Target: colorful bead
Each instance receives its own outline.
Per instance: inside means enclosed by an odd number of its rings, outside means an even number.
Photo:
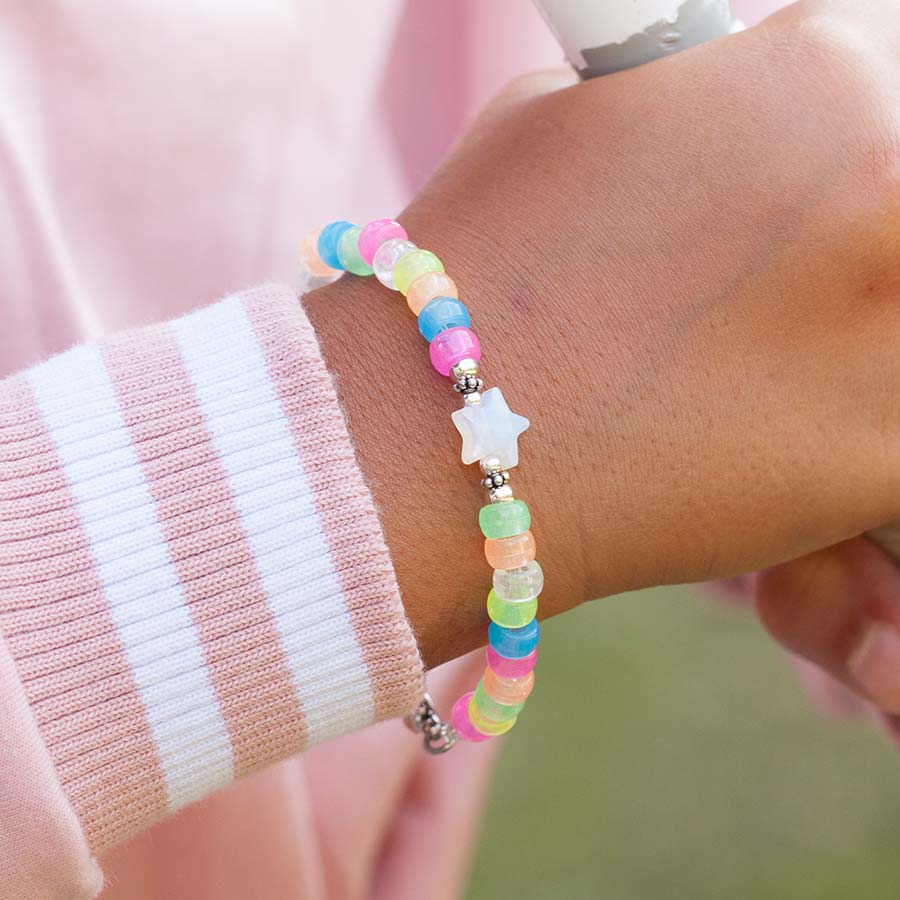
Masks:
[[[489,644],[500,655],[510,659],[527,657],[536,648],[539,639],[540,629],[537,619],[533,619],[530,623],[520,628],[511,629],[491,623],[488,630]]]
[[[495,387],[483,392],[479,405],[465,407],[452,413],[451,418],[462,438],[462,460],[467,465],[488,457],[497,457],[503,469],[514,468],[518,463],[518,438],[530,425],[528,419],[510,410],[500,389]],[[451,330],[442,334],[449,334]]]
[[[490,566],[495,569],[515,569],[524,566],[535,558],[536,552],[536,545],[533,535],[529,530],[521,534],[509,538],[497,539],[486,539],[484,545],[485,556]]]
[[[418,316],[424,307],[434,299],[441,296],[458,298],[458,290],[453,280],[443,272],[428,272],[415,279],[409,286],[406,293],[407,304],[413,313]]]
[[[473,697],[469,702],[468,715],[474,729],[486,737],[495,737],[503,734],[509,731],[515,724],[517,719],[513,718],[503,722],[495,722],[488,719],[480,712],[476,705]]]
[[[524,707],[524,703],[509,705],[499,703],[487,694],[482,680],[478,684],[469,705],[470,720],[472,717],[473,709],[480,713],[483,718],[493,723],[501,723],[515,718]]]
[[[373,274],[373,269],[363,261],[358,249],[358,238],[361,231],[361,226],[354,226],[342,232],[337,245],[337,254],[340,262],[344,269],[358,276],[366,276]]]
[[[518,719],[514,716],[501,721],[496,721],[487,717],[477,705],[474,695],[469,701],[467,713],[470,723],[475,731],[487,738],[499,736],[509,731]]]
[[[470,702],[474,696],[474,692],[470,691],[459,698],[454,705],[451,714],[451,723],[458,736],[464,741],[473,742],[481,742],[489,739],[490,735],[483,734],[475,729],[470,720],[468,711]]]
[[[374,255],[372,263],[375,276],[381,283],[390,289],[396,289],[393,273],[396,263],[405,255],[418,249],[416,245],[409,241],[399,238],[393,238],[383,242]]]
[[[507,470],[518,464],[518,438],[529,426],[528,418],[512,413],[498,387],[482,392],[483,382],[477,375],[481,352],[479,339],[471,329],[471,316],[438,257],[409,241],[405,228],[394,219],[378,219],[360,227],[346,221],[330,222],[321,232],[308,234],[300,245],[300,258],[305,282],[314,285],[339,276],[344,270],[360,276],[374,273],[381,283],[404,294],[410,309],[417,315],[419,331],[428,342],[431,363],[440,374],[454,377],[454,390],[463,395],[464,407],[451,415],[462,438],[462,457],[465,464],[481,461],[491,502],[479,511],[479,525],[485,537],[485,556],[495,571],[486,604],[491,622],[488,630],[487,667],[475,690],[460,697],[453,706],[450,727],[431,728],[433,711],[426,696],[413,721],[419,730],[427,730],[427,746],[436,751],[450,748],[454,733],[460,740],[478,742],[512,729],[534,685],[540,627],[535,617],[545,578],[535,558],[535,540],[530,531],[531,517],[527,504],[512,497]]]
[[[468,327],[455,327],[442,332],[436,336],[429,346],[429,352],[432,364],[437,371],[444,376],[448,376],[452,367],[463,359],[471,359],[477,362],[481,359],[481,348],[477,337]]]
[[[301,264],[310,275],[319,278],[332,278],[341,274],[340,270],[331,267],[324,262],[318,252],[318,240],[322,230],[318,229],[306,234],[301,243],[299,256]]]
[[[537,647],[525,656],[517,658],[508,658],[498,653],[491,645],[486,648],[486,657],[489,668],[500,677],[510,679],[519,679],[525,676],[535,668],[538,652]]]
[[[354,223],[342,220],[330,223],[324,227],[320,233],[317,243],[317,248],[320,258],[329,266],[335,269],[343,269],[337,251],[337,245],[342,233],[352,227]]]
[[[391,219],[379,219],[368,223],[362,228],[358,239],[358,247],[359,255],[366,264],[371,266],[376,252],[383,243],[390,239],[397,238],[403,240],[408,238],[407,232],[399,222]]]
[[[411,283],[421,275],[431,272],[444,272],[444,266],[438,257],[432,252],[418,248],[416,251],[406,254],[394,265],[394,280],[396,289],[405,295]]]
[[[465,305],[455,298],[441,296],[434,299],[422,310],[418,318],[418,328],[423,337],[430,342],[441,332],[454,327],[469,327],[471,323],[470,315]]]
[[[489,593],[487,600],[487,611],[492,621],[501,626],[511,628],[518,628],[524,626],[534,618],[537,611],[538,603],[537,598],[529,598],[521,600],[506,600],[499,597],[493,588]]]
[[[522,567],[510,570],[498,569],[494,571],[493,580],[493,587],[498,596],[505,600],[515,601],[539,596],[543,588],[544,581],[543,572],[538,562],[532,560]]]
[[[495,701],[508,706],[523,703],[529,696],[533,689],[535,681],[534,671],[530,671],[520,678],[511,678],[503,677],[487,666],[482,680],[486,693]]]
[[[518,498],[507,502],[484,505],[479,512],[479,525],[485,537],[492,539],[499,539],[511,537],[528,531],[531,523],[530,511],[526,503]]]

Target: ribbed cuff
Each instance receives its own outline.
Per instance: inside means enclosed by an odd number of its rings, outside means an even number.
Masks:
[[[117,336],[101,344],[77,347],[0,386],[0,627],[63,787],[96,853],[240,776],[318,742],[414,707],[423,689],[421,663],[403,608],[371,495],[366,487],[314,335],[297,301],[285,288],[267,287],[239,294],[177,321]]]

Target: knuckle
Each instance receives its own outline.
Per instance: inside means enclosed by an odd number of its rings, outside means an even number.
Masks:
[[[507,107],[570,85],[576,80],[574,74],[570,68],[534,71],[519,75],[507,82],[495,96],[491,102],[491,106],[502,107]]]
[[[794,107],[819,137],[832,143],[855,187],[876,200],[879,206],[894,211],[900,210],[900,63],[895,52],[887,52],[869,22],[853,14],[846,5],[821,0],[796,5],[780,26],[769,32],[769,50],[785,83],[795,85]]]
[[[779,44],[787,62],[800,74],[818,81],[824,78],[824,86],[840,85],[843,93],[869,90],[873,86],[868,83],[873,50],[863,25],[844,13],[817,10],[807,13],[801,11],[790,18],[787,25],[779,34]]]

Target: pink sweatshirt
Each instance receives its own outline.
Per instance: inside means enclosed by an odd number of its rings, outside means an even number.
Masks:
[[[393,724],[275,767],[222,792],[231,781],[315,744],[410,709],[422,691],[422,674],[379,525],[314,338],[293,293],[277,286],[252,289],[180,318],[187,311],[243,285],[291,277],[297,236],[316,223],[341,215],[362,219],[398,210],[478,105],[510,76],[561,58],[539,18],[524,0],[449,4],[320,2],[186,3],[178,8],[102,0],[90,5],[13,3],[0,18],[0,216],[0,352],[7,377],[0,392],[0,900],[88,900],[102,889],[98,855],[195,800],[210,797],[106,859],[109,900],[406,896],[395,872],[371,873],[376,851],[367,837],[382,807],[415,772],[417,744]],[[443,790],[454,826],[418,824],[419,849],[431,839],[442,852],[417,864],[446,872],[447,898],[458,888],[488,755],[461,754],[446,763]]]

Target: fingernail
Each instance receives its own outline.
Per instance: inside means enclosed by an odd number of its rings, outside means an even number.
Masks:
[[[874,623],[868,627],[859,643],[848,658],[847,667],[852,676],[878,706],[887,712],[900,713],[900,632],[885,623]]]

